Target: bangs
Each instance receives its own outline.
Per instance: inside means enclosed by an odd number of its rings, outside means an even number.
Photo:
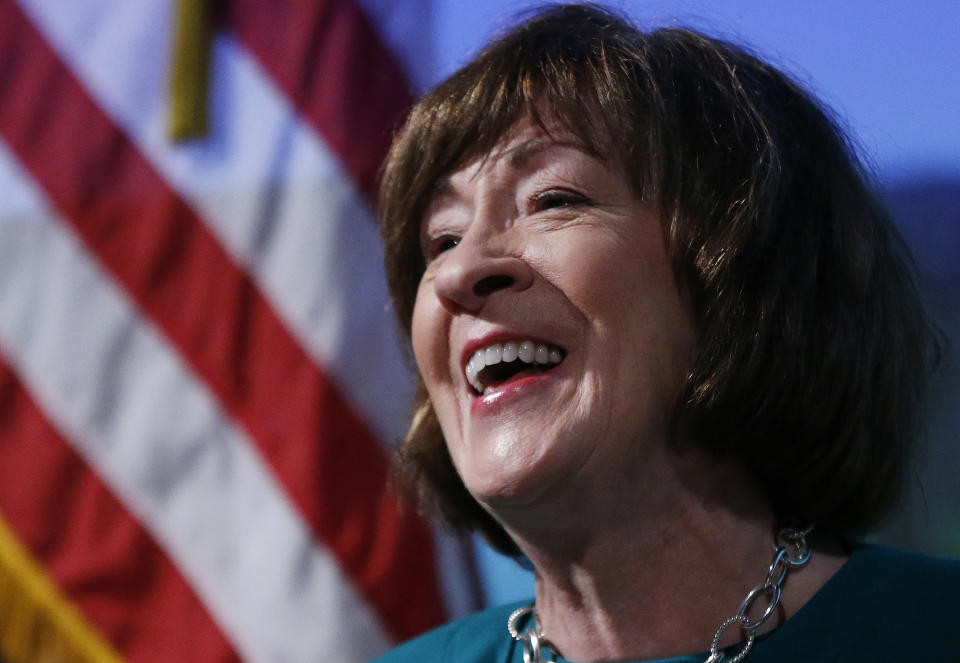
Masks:
[[[588,153],[608,163],[629,164],[628,178],[641,200],[650,189],[648,169],[639,169],[637,154],[656,154],[648,124],[648,98],[629,64],[637,61],[637,34],[615,23],[597,26],[586,20],[581,31],[560,37],[536,23],[525,25],[485,49],[470,63],[425,96],[413,109],[388,156],[381,186],[381,221],[385,242],[397,250],[388,252],[387,272],[397,276],[392,282],[394,303],[402,324],[408,332],[417,285],[424,269],[418,238],[420,221],[441,179],[474,159],[486,157],[519,120],[528,117],[551,139],[559,132],[568,134]]]
[[[559,54],[551,52],[559,47],[555,44],[551,49],[510,60],[494,57],[486,67],[471,67],[460,72],[424,99],[423,106],[430,116],[420,120],[425,130],[420,138],[421,154],[426,171],[435,179],[456,170],[471,160],[488,154],[519,120],[527,116],[550,137],[558,130],[571,135],[589,153],[604,160],[620,157],[619,150],[624,143],[615,138],[636,129],[637,108],[628,103],[622,93],[623,81],[611,81],[611,72],[605,70],[606,61],[583,47],[583,57],[570,58],[570,53]]]

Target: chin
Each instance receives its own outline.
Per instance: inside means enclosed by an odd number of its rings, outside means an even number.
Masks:
[[[486,509],[494,515],[499,511],[508,510],[514,507],[527,507],[541,499],[551,488],[562,483],[565,476],[562,463],[549,463],[547,458],[541,458],[536,462],[521,460],[505,463],[501,459],[473,465],[460,474],[469,493]]]
[[[530,479],[525,477],[513,479],[501,477],[499,479],[490,481],[472,481],[467,484],[467,489],[476,500],[482,504],[489,507],[504,506],[515,504],[528,503],[532,495],[538,492]]]

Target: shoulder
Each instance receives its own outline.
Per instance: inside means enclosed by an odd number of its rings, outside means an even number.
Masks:
[[[529,604],[533,600],[519,603],[496,607],[474,614],[433,630],[402,645],[371,663],[428,663],[455,660],[459,663],[499,663],[508,661],[513,648],[513,641],[507,633],[507,618],[516,608]]]
[[[953,601],[960,588],[960,560],[866,544],[856,544],[846,567],[846,580],[853,582],[878,595],[894,593],[899,601],[910,600],[911,596],[926,601],[938,595]]]
[[[847,562],[796,615],[771,634],[766,648],[775,661],[789,652],[788,660],[832,661],[853,660],[948,660],[960,647],[960,631],[954,625],[956,596],[960,595],[960,560],[937,557],[867,544],[855,544]]]
[[[901,629],[910,625],[919,630],[939,626],[948,613],[947,608],[955,602],[960,588],[960,560],[938,557],[868,544],[854,544],[849,560],[821,591],[824,595],[819,603],[830,612],[847,614],[849,619],[859,619],[866,623],[896,625]]]

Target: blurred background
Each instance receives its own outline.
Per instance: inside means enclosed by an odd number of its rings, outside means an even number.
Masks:
[[[288,0],[141,0],[0,0],[0,661],[364,661],[433,625],[483,606],[533,595],[530,574],[473,538],[438,531],[401,506],[388,481],[390,451],[404,433],[411,388],[405,353],[389,309],[372,206],[377,172],[393,131],[416,96],[452,72],[531,3],[500,0]],[[873,538],[902,547],[960,557],[960,185],[959,3],[948,0],[921,3],[705,1],[609,2],[643,26],[686,25],[750,46],[823,98],[855,139],[917,259],[924,297],[947,342],[926,417],[924,442],[904,506]]]

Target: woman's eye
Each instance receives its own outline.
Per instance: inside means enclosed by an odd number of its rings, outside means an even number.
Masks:
[[[589,203],[589,199],[584,195],[568,190],[561,190],[553,189],[536,194],[530,198],[534,211],[542,211],[559,208],[581,205]]]
[[[426,261],[428,263],[440,256],[443,253],[453,248],[459,244],[460,240],[459,236],[446,234],[435,237],[428,238],[423,247],[423,254]]]

